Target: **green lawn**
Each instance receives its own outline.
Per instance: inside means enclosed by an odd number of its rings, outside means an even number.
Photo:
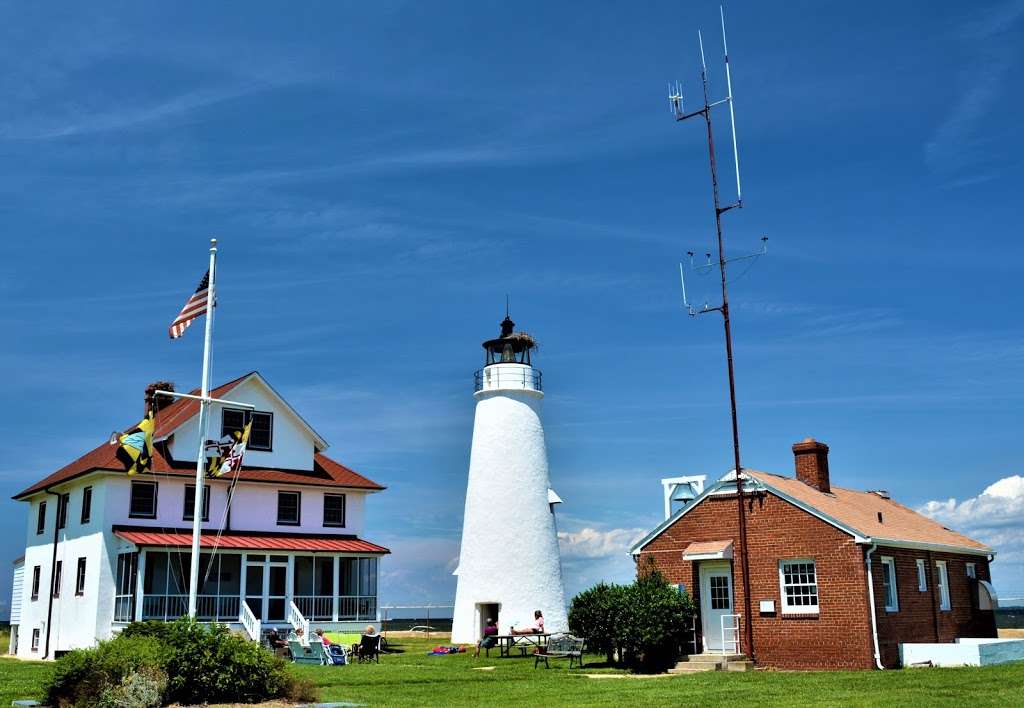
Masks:
[[[586,705],[647,705],[655,703],[728,706],[762,704],[789,706],[843,705],[854,706],[928,705],[945,706],[1003,706],[1024,705],[1024,663],[977,669],[918,669],[901,671],[825,672],[758,672],[743,674],[714,673],[654,678],[590,679],[584,673],[618,673],[595,667],[569,671],[564,662],[552,662],[552,669],[533,669],[532,658],[474,658],[469,654],[430,657],[425,652],[439,640],[416,639],[401,640],[402,653],[384,655],[379,664],[332,667],[302,666],[295,670],[319,683],[324,701],[351,701],[375,706]],[[51,668],[45,663],[0,659],[0,708],[15,699],[39,697],[39,687]],[[484,666],[496,667],[490,671],[472,670]]]

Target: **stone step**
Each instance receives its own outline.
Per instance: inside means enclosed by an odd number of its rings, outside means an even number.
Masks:
[[[692,664],[681,662],[674,668],[668,670],[668,674],[685,674],[709,672],[721,670],[719,664],[703,663],[696,663]]]
[[[754,670],[753,662],[748,660],[743,660],[741,661],[730,661],[726,662],[726,670],[729,671],[745,672]]]
[[[709,663],[735,661],[742,661],[746,660],[745,655],[737,654],[705,653],[707,654],[696,654],[683,657],[680,661],[690,663],[700,663],[705,662]]]

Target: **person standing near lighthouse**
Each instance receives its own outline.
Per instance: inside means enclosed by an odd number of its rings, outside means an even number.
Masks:
[[[476,407],[465,507],[452,635],[453,643],[474,643],[481,638],[487,618],[496,618],[501,634],[532,624],[537,610],[542,610],[547,633],[565,632],[568,627],[554,509],[561,500],[551,489],[541,412],[543,393],[541,372],[531,366],[537,343],[528,333],[515,331],[515,323],[506,315],[498,338],[484,342],[485,366],[476,373],[475,393]]]

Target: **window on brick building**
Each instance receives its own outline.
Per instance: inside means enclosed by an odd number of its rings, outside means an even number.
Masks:
[[[944,561],[936,561],[937,586],[939,591],[940,601],[940,610],[948,612],[951,608],[951,604],[948,580],[947,563]]]
[[[976,567],[975,563],[966,563],[966,573],[968,578],[976,579]]]
[[[926,569],[926,563],[925,559],[917,559],[916,562],[917,569],[918,589],[921,592],[926,592],[928,588],[927,586]]]
[[[818,588],[816,578],[816,569],[814,560],[807,559],[780,560],[779,567],[780,582],[782,601],[782,610],[784,614],[818,613],[819,607]]]
[[[890,557],[882,557],[881,560],[883,585],[885,596],[885,610],[888,612],[899,612],[898,592],[896,577],[896,568],[894,558]]]

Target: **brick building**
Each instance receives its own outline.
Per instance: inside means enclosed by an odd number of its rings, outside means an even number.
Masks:
[[[960,637],[995,637],[996,633],[990,572],[993,550],[893,501],[886,492],[861,492],[830,486],[827,445],[810,439],[794,445],[796,478],[744,469],[754,655],[759,665],[791,669],[898,667],[900,642],[950,642]],[[689,500],[634,546],[632,552],[640,567],[652,561],[671,583],[682,585],[694,598],[700,614],[695,624],[695,651],[749,653],[742,628],[744,606],[735,475],[731,473]]]

